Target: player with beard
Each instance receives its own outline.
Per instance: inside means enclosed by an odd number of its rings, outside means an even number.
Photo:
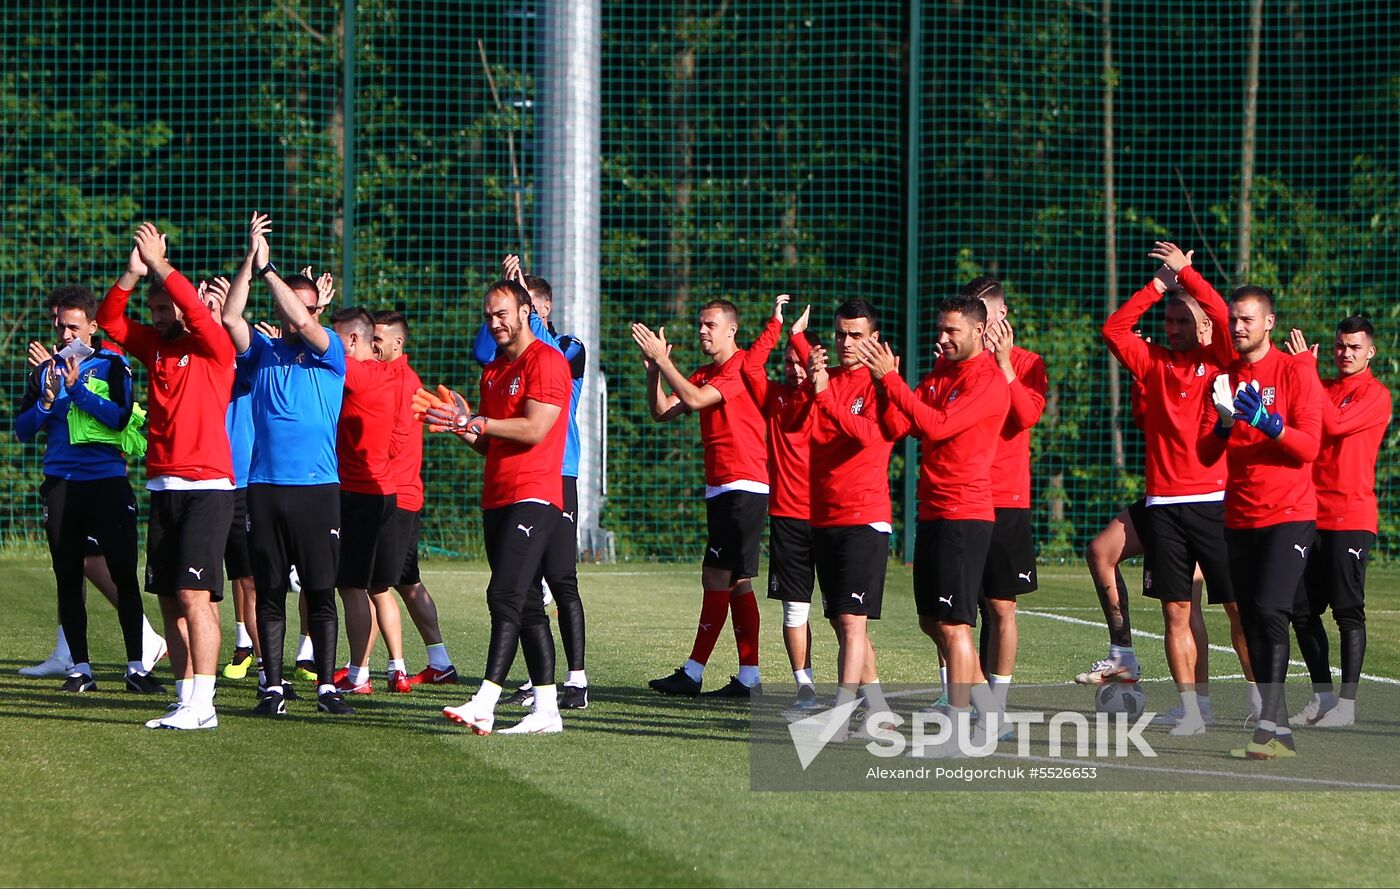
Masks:
[[[147,723],[147,727],[186,730],[212,729],[219,725],[213,701],[221,634],[216,606],[223,596],[223,551],[234,510],[234,475],[225,419],[233,387],[235,350],[231,341],[191,283],[168,263],[166,237],[149,221],[137,230],[129,265],[100,306],[98,320],[104,330],[146,366],[150,376],[147,467],[147,489],[151,492],[146,574],[148,590],[159,596],[175,676],[186,684],[177,687],[177,709]],[[148,293],[152,325],[131,322],[125,314],[128,299],[139,279],[151,275],[157,280]]]
[[[704,595],[691,657],[670,675],[649,681],[649,687],[663,694],[700,695],[705,666],[722,631],[727,614],[732,611],[740,671],[726,686],[708,693],[718,697],[747,698],[759,684],[759,611],[750,580],[757,574],[764,517],[767,513],[769,489],[763,417],[743,378],[744,350],[737,346],[738,311],[733,303],[723,299],[707,302],[699,312],[698,340],[702,351],[712,361],[687,377],[674,366],[663,328],[655,333],[641,323],[632,324],[632,337],[642,351],[650,413],[655,422],[670,422],[691,412],[698,412],[705,467],[707,535],[701,578]],[[663,379],[673,394],[663,391]]]

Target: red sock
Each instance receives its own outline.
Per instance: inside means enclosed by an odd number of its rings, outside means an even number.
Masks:
[[[702,607],[695,640],[690,659],[705,665],[724,627],[729,608],[729,590],[704,590]]]
[[[759,662],[759,645],[760,615],[755,596],[751,590],[730,599],[730,607],[732,612],[740,666],[757,666]]]

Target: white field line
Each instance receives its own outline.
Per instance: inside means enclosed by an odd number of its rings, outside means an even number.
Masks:
[[[1065,615],[1052,613],[1047,611],[1026,609],[1017,611],[1019,616],[1038,617],[1070,624],[1089,627],[1099,630],[1104,630],[1103,621],[1089,621]],[[1391,685],[1400,685],[1400,680],[1370,674],[1362,672],[1361,679]],[[1162,641],[1165,636],[1148,631],[1133,629],[1133,635]],[[1208,647],[1215,652],[1234,654],[1234,650],[1230,647],[1212,643]],[[1305,662],[1290,659],[1288,663],[1292,666],[1306,668]],[[1334,667],[1332,673],[1339,676],[1341,671]]]

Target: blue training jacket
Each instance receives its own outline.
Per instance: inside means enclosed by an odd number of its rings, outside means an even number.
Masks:
[[[77,481],[85,481],[127,476],[126,458],[115,445],[102,443],[72,444],[69,439],[67,416],[70,405],[74,405],[90,414],[107,427],[120,431],[126,427],[132,412],[132,377],[126,357],[101,347],[81,363],[77,384],[60,389],[51,408],[46,411],[41,407],[42,377],[54,368],[53,360],[36,367],[30,375],[15,427],[16,437],[23,442],[33,441],[42,430],[47,438],[43,464],[45,476]],[[108,384],[110,398],[102,398],[87,388],[86,381],[94,376]]]

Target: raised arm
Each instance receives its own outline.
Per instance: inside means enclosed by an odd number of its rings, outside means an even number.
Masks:
[[[1019,431],[1033,427],[1039,420],[1043,413],[1047,399],[1048,380],[1043,359],[1036,356],[1022,378],[1016,371],[1010,359],[1014,345],[1014,332],[1009,322],[1004,319],[988,328],[988,341],[992,344],[997,363],[1008,383],[1010,394],[1010,408],[1008,414],[1008,424],[1013,431]]]
[[[131,321],[125,314],[130,295],[149,271],[139,252],[139,248],[133,247],[128,258],[128,265],[108,292],[99,306],[96,320],[107,336],[130,351],[137,340],[143,339],[142,331],[148,330],[145,326]]]
[[[216,322],[194,286],[169,263],[167,252],[167,238],[150,222],[144,222],[135,233],[136,249],[151,274],[162,282],[172,301],[182,314],[185,326],[198,348],[199,353],[222,363],[231,363],[237,354],[229,337],[220,323]]]
[[[1233,345],[1233,339],[1230,335],[1228,306],[1220,295],[1191,264],[1194,251],[1182,252],[1179,247],[1169,242],[1159,242],[1151,256],[1162,260],[1175,274],[1186,293],[1195,299],[1213,326],[1210,350],[1220,364],[1227,365],[1238,357]]]
[[[696,386],[678,370],[670,360],[671,345],[666,341],[663,326],[655,333],[641,323],[633,323],[632,336],[642,352],[647,372],[648,401],[653,419],[659,422],[666,422],[683,413],[697,411],[721,402],[724,396],[713,386]],[[661,386],[662,379],[671,387],[672,394],[667,396]]]
[[[251,345],[251,332],[244,316],[252,278],[261,256],[263,265],[267,262],[268,250],[266,235],[270,230],[270,219],[264,214],[254,213],[250,221],[248,244],[244,260],[233,280],[224,303],[222,313],[222,322],[238,355],[246,353]]]
[[[262,276],[283,316],[287,319],[287,326],[299,335],[315,355],[324,355],[330,347],[330,334],[309,311],[301,299],[291,287],[287,285],[276,271],[267,269],[266,262],[260,267],[265,270]]]
[[[1135,378],[1142,379],[1151,365],[1151,350],[1149,345],[1134,332],[1140,320],[1167,292],[1167,284],[1160,270],[1154,277],[1108,317],[1101,330],[1102,336],[1111,353]],[[1170,270],[1164,268],[1169,275]]]

